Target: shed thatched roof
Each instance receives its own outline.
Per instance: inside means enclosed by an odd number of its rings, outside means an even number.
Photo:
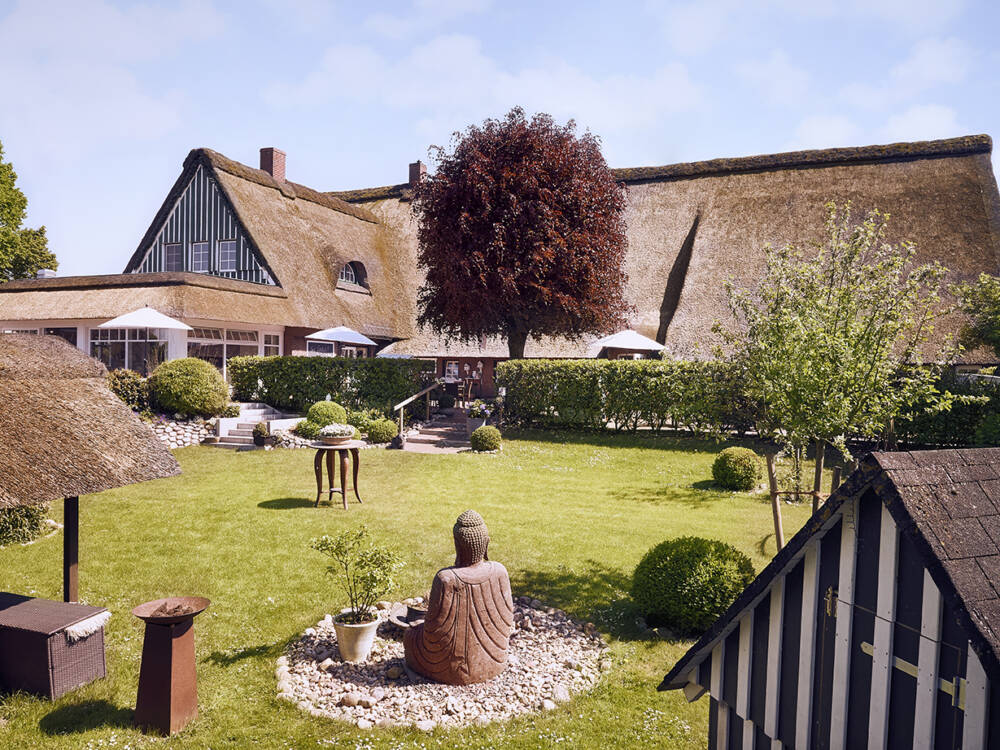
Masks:
[[[946,140],[796,152],[662,166],[613,170],[627,189],[626,221],[628,242],[626,298],[637,308],[629,327],[665,345],[668,356],[709,359],[718,340],[711,331],[714,322],[731,323],[724,281],[752,289],[759,280],[764,264],[763,247],[822,240],[825,201],[851,202],[856,215],[875,208],[891,213],[891,241],[912,240],[917,244],[917,262],[937,260],[949,269],[948,283],[973,279],[981,272],[1000,274],[1000,197],[990,161],[992,142],[986,134]],[[387,227],[395,228],[406,245],[406,257],[416,259],[416,233],[403,185],[333,194],[366,207]],[[954,313],[939,322],[929,352],[948,335],[956,335],[964,322],[962,316]],[[418,335],[410,342],[393,345],[412,354],[431,354],[439,349],[437,340]],[[547,341],[529,356],[562,356],[563,344]],[[994,357],[986,352],[967,353],[965,362],[991,362]]]
[[[181,473],[176,460],[151,430],[106,387],[104,366],[56,336],[1,334],[0,339],[0,446],[0,508],[39,503],[96,492]]]

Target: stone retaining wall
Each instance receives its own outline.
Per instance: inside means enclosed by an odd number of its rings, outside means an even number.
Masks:
[[[170,449],[174,449],[199,444],[207,437],[215,434],[214,428],[209,422],[199,419],[190,420],[156,420],[151,425],[154,432]]]

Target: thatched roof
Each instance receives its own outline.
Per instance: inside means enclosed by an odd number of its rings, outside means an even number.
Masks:
[[[97,492],[180,473],[179,465],[161,441],[106,386],[104,366],[56,336],[4,334],[0,336],[0,446],[0,508],[39,503]]]
[[[506,340],[502,337],[486,337],[480,342],[463,342],[455,340],[450,341],[430,331],[419,329],[415,335],[409,338],[391,343],[380,352],[387,355],[404,355],[414,357],[454,357],[502,359],[508,358],[509,351]],[[525,356],[531,358],[539,357],[560,359],[565,358],[586,358],[595,356],[589,347],[600,337],[592,336],[576,341],[558,338],[544,337],[539,341],[529,338],[525,345]]]
[[[982,134],[947,140],[797,152],[663,166],[614,170],[627,187],[627,299],[637,308],[629,327],[665,345],[669,356],[707,358],[713,356],[713,323],[731,323],[724,281],[752,289],[761,276],[764,246],[822,239],[825,201],[851,201],[856,215],[876,207],[891,214],[892,241],[907,239],[916,242],[918,263],[938,260],[949,269],[948,283],[975,278],[981,272],[1000,274],[1000,199],[990,160],[992,140]],[[367,201],[363,190],[335,194],[359,202],[402,236],[408,257],[416,258],[416,233],[408,202],[402,200],[402,190],[378,188]],[[939,322],[933,344],[959,331],[964,320],[956,313]],[[419,335],[410,342],[393,345],[417,355],[425,345],[430,355],[439,349],[439,341]],[[528,356],[563,356],[564,345],[553,341]],[[968,362],[993,360],[986,352],[973,352],[964,358]]]

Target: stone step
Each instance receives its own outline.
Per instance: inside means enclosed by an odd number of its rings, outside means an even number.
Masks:
[[[253,438],[253,428],[236,428],[228,431],[227,436],[248,437]]]
[[[220,439],[220,444],[225,443],[244,445],[249,444],[253,444],[253,440],[252,436],[248,437],[228,435]]]

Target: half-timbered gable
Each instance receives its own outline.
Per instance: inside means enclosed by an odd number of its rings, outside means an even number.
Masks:
[[[1000,449],[872,454],[665,677],[660,689],[683,689],[689,701],[710,694],[709,748],[1000,748],[1000,519]]]
[[[215,177],[204,163],[197,161],[187,167],[156,217],[126,271],[137,273],[190,271],[263,284],[274,284],[275,280]]]

